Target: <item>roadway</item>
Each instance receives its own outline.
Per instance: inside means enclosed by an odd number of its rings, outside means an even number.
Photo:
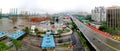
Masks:
[[[79,19],[73,18],[71,15],[71,17],[73,21],[77,26],[79,29],[90,43],[97,51],[120,51],[120,42],[117,42],[111,39],[107,38],[92,30],[78,20]]]

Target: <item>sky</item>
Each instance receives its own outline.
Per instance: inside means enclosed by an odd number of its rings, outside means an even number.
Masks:
[[[8,12],[10,8],[18,8],[24,10],[28,10],[38,12],[43,12],[54,13],[66,11],[83,11],[90,12],[92,8],[93,10],[94,7],[103,6],[107,7],[112,6],[120,6],[120,0],[0,0],[0,8],[2,8],[2,12],[5,13],[7,13]]]

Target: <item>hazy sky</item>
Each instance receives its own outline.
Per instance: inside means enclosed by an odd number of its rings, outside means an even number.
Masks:
[[[120,6],[120,0],[0,0],[0,8],[2,8],[4,13],[6,12],[11,8],[21,8],[25,10],[26,8],[26,10],[30,9],[34,11],[35,10],[36,11],[38,11],[43,12],[41,11],[46,12],[53,13],[57,12],[68,11],[72,10],[77,11],[85,11],[90,12],[91,10],[92,9],[96,6],[106,6],[104,7],[115,5]]]

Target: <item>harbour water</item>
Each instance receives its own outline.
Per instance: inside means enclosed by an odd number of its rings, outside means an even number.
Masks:
[[[5,31],[9,30],[13,28],[13,25],[12,20],[11,20],[8,18],[4,18],[0,19],[0,31]]]

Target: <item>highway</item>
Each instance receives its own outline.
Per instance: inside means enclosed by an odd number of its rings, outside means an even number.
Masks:
[[[120,51],[120,42],[117,42],[111,39],[105,37],[96,32],[89,28],[85,25],[82,23],[77,19],[72,16],[71,17],[73,21],[77,26],[81,32],[82,32],[85,37],[96,50],[97,51]]]

